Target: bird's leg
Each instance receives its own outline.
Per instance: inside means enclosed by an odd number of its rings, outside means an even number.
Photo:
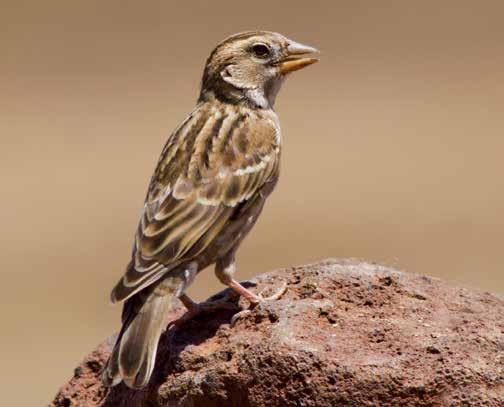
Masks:
[[[185,294],[182,294],[179,298],[183,304],[187,309],[189,314],[193,316],[203,313],[208,313],[224,309],[237,309],[238,305],[235,304],[229,301],[229,296],[225,296],[224,298],[216,300],[202,302],[198,303],[194,301]]]
[[[258,295],[253,293],[238,282],[234,277],[236,269],[236,265],[234,257],[234,252],[217,261],[215,268],[215,273],[217,277],[223,284],[228,286],[233,291],[247,299],[253,307],[262,302],[270,300],[276,300],[282,297],[282,296],[287,290],[287,285],[285,282],[282,286],[276,293],[269,297],[264,297],[260,294]],[[233,317],[231,321],[231,326],[240,318],[250,313],[250,308],[237,313]]]
[[[287,285],[285,282],[282,286],[276,293],[268,297],[264,297],[260,294],[258,295],[247,289],[236,280],[234,278],[236,267],[235,258],[234,260],[234,254],[224,257],[216,262],[215,273],[218,279],[225,285],[248,300],[251,304],[256,305],[261,302],[271,300],[276,300],[282,297],[287,289]]]
[[[217,300],[213,301],[206,301],[198,303],[193,300],[186,294],[182,294],[178,297],[187,310],[181,317],[176,320],[171,322],[169,325],[179,326],[201,314],[210,313],[220,310],[235,310],[239,309],[238,305],[228,301],[228,297],[227,296],[222,299]]]
[[[181,317],[176,320],[171,322],[169,325],[181,326],[186,322],[196,317],[201,314],[206,314],[221,310],[238,310],[240,306],[228,300],[233,296],[227,295],[220,299],[216,300],[206,301],[198,303],[191,299],[187,294],[183,293],[178,297],[187,310]]]
[[[231,289],[231,295],[227,295],[221,299],[199,303],[194,301],[186,293],[181,293],[178,298],[188,311],[178,319],[168,324],[178,326],[203,313],[209,313],[221,310],[235,310],[239,307],[234,303],[229,301],[232,294],[241,296],[247,299],[250,303],[252,308],[261,302],[280,299],[287,290],[287,285],[285,282],[278,291],[269,297],[265,297],[261,294],[256,294],[251,291],[238,282],[234,277],[236,265],[233,253],[224,257],[216,262],[215,273],[218,279],[225,285]],[[232,326],[240,318],[250,313],[250,308],[239,312],[234,315],[231,321]]]
[[[199,304],[191,299],[188,295],[184,294],[183,294],[179,296],[179,300],[180,300],[187,310],[186,315],[190,318],[191,318],[201,313],[201,309]]]
[[[191,262],[183,269],[181,274],[183,283],[177,295],[179,299],[188,311],[184,315],[176,320],[169,322],[168,327],[175,325],[175,326],[179,326],[191,319],[202,313],[206,313],[221,309],[235,309],[238,307],[231,303],[227,302],[227,297],[220,301],[209,301],[201,303],[198,303],[192,300],[184,291],[193,281],[198,271],[198,263],[194,262]]]

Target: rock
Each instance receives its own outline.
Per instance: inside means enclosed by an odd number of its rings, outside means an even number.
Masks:
[[[229,321],[235,311],[228,310],[200,316],[177,329],[169,329],[161,338],[156,367],[150,385],[141,391],[131,390],[121,384],[107,391],[100,383],[99,372],[110,352],[114,341],[113,337],[104,342],[75,369],[74,376],[57,394],[51,406],[239,406],[243,407],[306,406],[504,406],[504,297],[452,287],[437,279],[404,273],[374,264],[352,260],[327,260],[320,263],[275,271],[256,277],[257,291],[266,288],[273,290],[287,280],[289,290],[281,300],[260,305],[231,327]],[[177,310],[172,319],[181,314],[182,310]]]

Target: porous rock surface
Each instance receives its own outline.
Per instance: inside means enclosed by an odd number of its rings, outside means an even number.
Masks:
[[[109,390],[100,385],[99,373],[111,350],[115,337],[109,338],[83,360],[68,383],[63,386],[50,406],[181,406],[188,407],[239,406],[243,407],[310,406],[504,406],[504,297],[495,294],[481,293],[450,286],[438,279],[404,273],[378,265],[354,260],[332,260],[279,270],[257,276],[255,290],[273,290],[287,280],[289,289],[281,300],[261,304],[231,327],[230,320],[235,311],[228,310],[200,316],[176,329],[169,329],[161,338],[156,366],[150,385],[144,389],[135,391],[121,384]],[[180,309],[173,313],[173,319],[182,313]]]

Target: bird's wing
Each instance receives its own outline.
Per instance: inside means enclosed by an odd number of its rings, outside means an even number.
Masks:
[[[192,259],[204,251],[226,225],[237,209],[238,205],[252,199],[265,184],[277,176],[279,163],[280,131],[276,115],[269,111],[259,111],[231,105],[218,104],[214,103],[200,104],[172,135],[165,146],[150,184],[145,204],[135,239],[132,260],[125,274],[113,290],[111,297],[113,302],[124,300],[155,281],[175,267]]]

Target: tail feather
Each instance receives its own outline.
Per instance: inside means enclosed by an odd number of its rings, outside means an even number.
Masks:
[[[109,387],[114,386],[123,381],[131,388],[139,388],[144,386],[148,383],[154,367],[159,339],[166,325],[166,316],[171,308],[177,291],[170,289],[160,293],[155,290],[149,290],[149,293],[140,292],[129,299],[125,302],[123,312],[123,325],[111,355],[102,372],[102,380],[105,386]]]
[[[165,321],[166,315],[171,306],[172,300],[171,296],[158,296],[152,295],[125,331],[120,344],[118,356],[119,363],[118,363],[120,375],[128,386],[134,388],[144,387],[148,382],[154,367],[159,338],[165,326]]]

